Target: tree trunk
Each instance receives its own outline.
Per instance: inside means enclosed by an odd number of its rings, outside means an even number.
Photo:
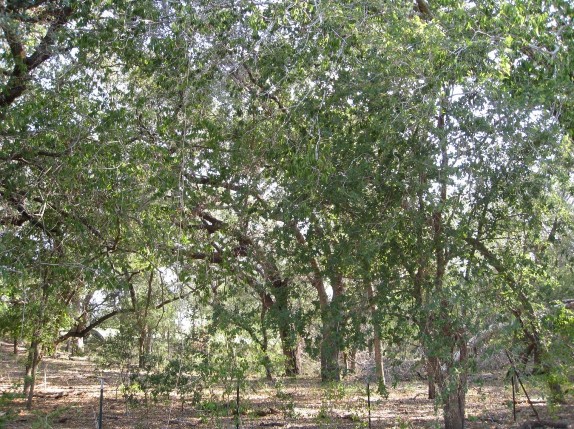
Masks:
[[[48,297],[48,289],[47,274],[45,271],[42,289],[42,294],[40,304],[40,312],[36,321],[35,322],[35,327],[29,349],[26,363],[24,387],[24,395],[27,396],[26,406],[27,410],[32,408],[36,374],[37,367],[42,357],[41,352],[42,342],[41,344],[42,330],[46,323],[45,317],[45,310],[47,309]]]
[[[436,375],[437,369],[440,370],[438,367],[438,359],[435,357],[426,357],[426,366],[428,389],[428,399],[432,400],[436,399]]]
[[[81,300],[79,296],[74,300],[74,305],[79,316],[78,321],[76,328],[77,332],[83,331],[87,327],[89,320],[89,304],[93,296],[93,293],[89,293]],[[83,355],[85,352],[85,342],[83,337],[79,337],[73,340],[72,349],[72,355]]]
[[[270,357],[268,353],[268,343],[267,336],[265,333],[263,336],[262,352],[263,350],[263,362],[262,362],[264,366],[266,374],[266,379],[269,381],[273,381],[272,367],[272,363]]]
[[[298,343],[293,346],[290,332],[286,332],[282,329],[280,329],[280,335],[282,351],[285,361],[285,376],[292,377],[300,375],[301,371],[300,362],[300,349]]]
[[[32,341],[28,356],[28,362],[26,366],[26,377],[24,387],[24,394],[27,395],[26,407],[29,411],[32,407],[35,385],[36,377],[36,373],[38,365],[41,359],[40,343],[37,340]]]
[[[288,282],[285,280],[273,280],[273,291],[275,296],[275,300],[273,306],[273,312],[278,324],[282,350],[285,361],[285,375],[289,377],[300,375],[300,356],[297,335],[294,327],[288,299]]]
[[[386,381],[384,372],[383,351],[382,342],[379,335],[375,331],[373,342],[374,353],[375,369],[375,373],[377,378],[377,382],[380,387],[386,386]]]
[[[372,284],[368,283],[366,286],[373,329],[373,341],[372,345],[374,353],[375,369],[379,390],[381,391],[386,387],[386,382],[384,372],[383,351],[383,347],[380,332],[380,328],[376,320],[377,318],[377,307],[374,298],[374,290]]]
[[[459,357],[452,356],[453,360],[442,366],[446,366],[446,372],[441,369],[441,365],[435,367],[435,373],[438,379],[443,401],[443,409],[445,429],[464,429],[465,404],[467,384],[467,370],[468,348],[464,332],[453,332],[449,335],[445,331],[445,336],[451,341],[453,354],[456,349]],[[436,363],[440,364],[438,358]]]
[[[146,365],[148,356],[150,352],[151,346],[151,337],[147,323],[144,323],[140,330],[140,334],[138,340],[138,366],[140,369],[144,369]]]
[[[84,337],[80,337],[75,339],[74,344],[72,348],[72,354],[75,356],[80,356],[84,354],[85,352],[84,341]]]
[[[13,354],[16,355],[18,354],[18,340],[17,336],[14,336],[13,341]]]
[[[446,395],[445,402],[443,407],[444,415],[444,421],[445,429],[464,429],[465,401],[465,386],[459,381],[454,389]]]
[[[321,377],[322,381],[340,381],[340,371],[339,360],[340,342],[338,329],[339,325],[337,321],[340,317],[339,301],[344,293],[342,274],[335,272],[331,280],[331,284],[333,288],[333,295],[330,301],[323,279],[324,275],[317,260],[313,256],[309,260],[313,274],[310,281],[317,292],[320,306],[322,327],[321,328],[320,360],[321,366]],[[294,224],[294,230],[298,242],[302,245],[307,246],[305,237]]]
[[[347,358],[348,358],[347,366],[346,368],[348,372],[352,374],[356,372],[356,353],[357,351],[355,347],[353,347],[349,350],[348,354]]]
[[[265,368],[266,376],[266,380],[271,381],[273,381],[273,378],[271,361],[267,353],[268,352],[265,352],[264,357],[264,361],[263,363]]]
[[[338,340],[334,331],[328,322],[324,324],[322,332],[321,348],[320,346],[321,379],[323,382],[334,381],[340,381],[339,350],[337,344]]]
[[[263,364],[265,369],[266,375],[266,380],[271,381],[273,381],[272,367],[271,360],[269,356],[267,351],[266,350],[264,351]]]
[[[23,395],[27,397],[30,388],[32,377],[32,369],[34,356],[33,349],[34,345],[32,343],[28,351],[28,355],[25,367],[24,381],[23,390]]]
[[[340,381],[341,371],[339,361],[339,357],[341,350],[340,325],[342,319],[344,319],[342,304],[343,292],[344,294],[342,274],[337,274],[331,281],[333,285],[333,297],[330,303],[329,303],[322,308],[322,334],[320,351],[321,353],[321,377],[322,381]]]
[[[269,381],[273,381],[272,368],[272,363],[268,351],[268,345],[267,324],[266,319],[267,311],[269,307],[266,305],[265,296],[263,296],[262,309],[260,317],[261,328],[262,332],[262,339],[261,346],[263,354],[263,364],[265,369],[266,375],[266,379]]]

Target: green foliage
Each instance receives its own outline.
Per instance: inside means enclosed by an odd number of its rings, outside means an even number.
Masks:
[[[294,395],[286,391],[285,388],[286,387],[283,381],[279,379],[274,383],[274,387],[276,391],[275,396],[279,402],[281,410],[285,419],[294,419],[297,417],[297,413],[295,409]]]
[[[190,401],[191,405],[196,405],[200,403],[202,398],[204,387],[203,380],[204,374],[198,372],[196,367],[188,361],[182,361],[178,359],[172,359],[163,367],[158,371],[149,372],[136,378],[137,382],[143,391],[149,392],[154,400],[164,395],[168,398],[169,393],[176,392],[180,398],[182,409],[186,401]]]
[[[436,359],[443,401],[462,389],[474,363],[462,352],[494,324],[506,324],[517,349],[534,346],[550,387],[565,383],[571,375],[572,313],[553,305],[571,294],[573,89],[572,76],[572,6],[567,2],[449,2],[384,5],[367,0],[359,2],[223,2],[217,7],[194,1],[15,2],[4,12],[0,56],[0,333],[38,342],[50,353],[63,331],[77,332],[110,316],[122,319],[120,334],[102,345],[101,365],[120,369],[120,383],[127,399],[150,394],[155,400],[175,390],[183,402],[200,403],[204,387],[222,383],[227,397],[252,374],[279,372],[304,336],[308,355],[331,365],[329,377],[338,376],[337,352],[363,348],[378,334],[388,346],[405,349],[412,341],[420,344],[427,358]],[[186,336],[177,320],[192,320],[208,339],[186,342],[174,353],[173,344]],[[324,391],[325,413],[342,392],[330,386]],[[365,298],[365,285],[373,286],[372,296]]]
[[[16,393],[20,391],[20,385],[12,386],[11,390],[2,392],[0,396],[0,428],[9,428],[9,423],[13,421],[17,416],[16,412],[12,406],[14,400],[25,397],[22,393]]]
[[[31,429],[52,429],[55,422],[58,419],[72,407],[60,407],[48,413],[35,412],[35,418],[31,425]]]

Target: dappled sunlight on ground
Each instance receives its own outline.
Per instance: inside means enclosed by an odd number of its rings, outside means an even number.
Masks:
[[[22,429],[34,426],[43,428],[82,429],[95,427],[98,413],[100,380],[101,375],[106,380],[104,410],[104,428],[109,429],[138,428],[236,428],[234,393],[225,395],[220,385],[205,392],[203,410],[181,402],[175,395],[155,401],[147,400],[141,395],[128,402],[117,389],[118,374],[111,371],[101,372],[91,361],[47,358],[40,365],[33,411],[26,411],[22,397],[2,404],[2,413],[13,413],[7,428]],[[316,379],[283,380],[278,384],[253,379],[241,392],[240,428],[280,427],[293,429],[330,428],[367,428],[368,424],[366,386],[358,382],[346,381],[337,387],[323,387]],[[494,372],[473,377],[467,397],[467,428],[472,429],[517,427],[520,421],[535,419],[530,406],[523,395],[517,397],[518,424],[512,421],[511,389],[504,381],[504,374]],[[430,428],[441,427],[441,418],[432,401],[426,398],[427,388],[422,380],[401,382],[389,389],[389,398],[373,394],[371,398],[371,419],[373,428]],[[0,391],[5,392],[20,392],[24,355],[14,356],[8,344],[2,344],[0,359]],[[572,397],[570,403],[556,410],[549,416],[546,403],[534,389],[530,398],[543,418],[553,418],[568,422],[574,420]]]

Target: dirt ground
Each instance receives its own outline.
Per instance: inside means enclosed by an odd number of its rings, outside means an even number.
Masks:
[[[77,360],[46,358],[40,366],[33,411],[26,411],[23,398],[10,399],[7,395],[21,390],[23,354],[14,356],[10,344],[1,343],[0,348],[0,392],[4,396],[0,403],[0,428],[39,428],[78,429],[97,428],[101,376],[105,379],[103,414],[103,427],[107,429],[140,428],[235,428],[238,420],[233,416],[235,394],[226,398],[219,387],[204,393],[204,402],[220,408],[215,412],[207,407],[197,409],[188,404],[183,406],[175,395],[156,402],[139,397],[132,401],[126,401],[120,393],[116,395],[117,373],[99,371],[95,364],[86,360]],[[346,381],[339,387],[324,387],[315,379],[282,380],[279,385],[257,380],[250,381],[249,386],[240,392],[241,409],[239,427],[244,428],[282,427],[295,429],[328,428],[369,428],[366,385],[358,381]],[[467,397],[467,429],[498,428],[517,428],[522,422],[536,418],[523,393],[517,395],[517,421],[513,422],[511,389],[502,372],[480,374],[472,379]],[[389,389],[388,399],[373,394],[371,398],[371,428],[442,428],[440,412],[435,411],[434,403],[426,398],[426,386],[423,381],[404,381]],[[526,384],[531,401],[542,419],[565,422],[571,425],[574,421],[574,403],[572,395],[568,395],[568,403],[559,407],[548,407],[546,401],[535,388]],[[228,400],[229,406],[221,406]]]

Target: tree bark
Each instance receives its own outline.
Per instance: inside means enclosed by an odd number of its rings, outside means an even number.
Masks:
[[[377,383],[380,390],[384,389],[386,385],[384,370],[383,353],[383,346],[381,338],[380,328],[376,320],[377,308],[374,296],[374,290],[372,284],[368,283],[366,286],[373,330],[373,346],[375,366],[375,372],[377,379]]]
[[[324,275],[316,258],[312,257],[309,260],[312,272],[311,279],[311,283],[316,290],[318,295],[321,315],[321,340],[320,349],[321,377],[322,381],[340,381],[340,374],[339,355],[341,348],[339,334],[339,327],[342,314],[341,302],[344,295],[344,287],[342,274],[338,271],[336,267],[332,268],[330,279],[333,291],[332,299],[330,300],[326,290],[324,279]],[[296,225],[292,225],[294,230],[298,243],[307,247],[306,239]]]
[[[332,315],[324,315],[322,322],[322,334],[320,350],[321,376],[322,382],[335,381],[340,381],[339,350],[337,334],[337,325],[334,321]]]
[[[466,391],[467,389],[467,374],[465,366],[468,356],[468,352],[465,337],[456,335],[455,337],[459,355],[458,360],[459,368],[455,368],[455,363],[448,366],[446,377],[449,383],[441,382],[441,388],[444,399],[443,411],[444,415],[445,429],[464,429]]]
[[[82,300],[78,295],[74,302],[78,316],[78,320],[76,330],[79,332],[84,331],[88,325],[89,319],[89,304],[93,296],[93,293],[87,293]],[[85,351],[85,344],[83,335],[76,338],[72,347],[72,355],[83,355]]]
[[[47,321],[45,312],[48,305],[48,295],[49,291],[48,276],[48,272],[46,269],[43,273],[43,278],[41,291],[40,308],[38,316],[33,323],[35,323],[35,329],[34,329],[26,363],[24,387],[24,395],[27,396],[26,406],[27,410],[32,408],[36,377],[36,371],[42,357],[42,331]]]
[[[344,352],[343,354],[344,366],[346,375],[347,374],[351,374],[355,373],[356,369],[356,348],[352,347],[349,350]]]
[[[273,291],[275,298],[273,310],[277,321],[282,351],[285,361],[285,367],[284,372],[287,377],[300,375],[300,356],[297,336],[293,322],[289,304],[288,289],[288,280],[280,279],[277,275],[272,282]]]
[[[26,403],[26,407],[29,411],[32,408],[34,391],[35,387],[36,375],[38,365],[41,359],[41,346],[38,340],[33,340],[28,354],[28,361],[26,367],[26,377],[24,385],[24,393],[27,397]]]
[[[150,345],[151,343],[150,338],[150,334],[149,329],[147,323],[144,322],[140,327],[139,333],[138,344],[138,366],[141,370],[145,368],[146,362],[149,352]]]
[[[132,305],[136,312],[137,324],[139,329],[138,348],[138,366],[141,370],[145,368],[147,358],[151,351],[151,335],[148,317],[151,306],[154,275],[154,271],[151,269],[147,283],[147,289],[145,297],[145,301],[142,309],[138,306],[137,296],[133,284],[129,282]]]
[[[332,276],[331,280],[333,295],[331,301],[322,306],[321,312],[322,326],[322,334],[320,351],[321,353],[321,378],[323,382],[332,381],[340,381],[341,377],[341,371],[339,363],[339,357],[341,350],[340,325],[341,321],[344,317],[343,313],[342,300],[344,296],[344,284],[342,274],[338,272]]]
[[[259,270],[269,284],[270,288],[269,293],[266,292],[262,294],[262,304],[265,310],[270,312],[271,317],[278,329],[281,343],[281,347],[284,358],[284,374],[287,376],[297,376],[300,372],[300,365],[299,361],[300,357],[297,334],[295,329],[289,301],[290,283],[290,279],[283,277],[277,265],[273,259],[261,249],[253,244],[251,240],[247,238],[243,238],[243,242],[250,244],[261,265]],[[252,277],[248,277],[247,280],[254,290],[258,290],[258,286]]]
[[[437,357],[427,357],[426,360],[427,382],[428,384],[428,399],[435,400],[437,395],[436,388],[436,375],[437,369],[439,366]]]
[[[285,362],[285,376],[289,377],[293,377],[301,374],[300,357],[300,349],[298,344],[293,345],[292,333],[289,331],[291,330],[284,327],[280,327],[279,332],[281,342],[282,352]]]
[[[464,429],[465,409],[465,393],[459,384],[453,392],[448,394],[445,400],[444,408],[444,419],[445,429]]]
[[[269,307],[266,303],[265,294],[262,298],[263,302],[262,305],[262,309],[260,317],[260,321],[262,333],[262,339],[261,346],[263,354],[263,363],[265,370],[266,374],[266,378],[269,382],[273,380],[272,369],[272,365],[270,357],[268,353],[268,341],[266,316]]]

